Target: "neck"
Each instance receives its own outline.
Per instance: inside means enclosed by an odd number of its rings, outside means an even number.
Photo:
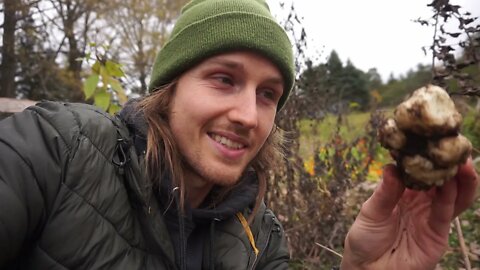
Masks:
[[[213,187],[213,183],[210,183],[202,179],[200,176],[189,173],[184,176],[185,181],[186,193],[186,198],[191,208],[198,208],[205,199]]]

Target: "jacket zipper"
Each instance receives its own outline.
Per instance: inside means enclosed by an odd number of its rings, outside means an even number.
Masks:
[[[254,270],[257,265],[259,260],[264,253],[266,249],[270,239],[272,232],[272,230],[275,224],[276,223],[272,221],[271,225],[269,227],[267,236],[266,241],[264,247],[257,256],[256,254],[255,257],[252,267],[251,266],[250,270]]]

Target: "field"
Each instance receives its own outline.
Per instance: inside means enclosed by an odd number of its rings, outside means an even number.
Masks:
[[[339,135],[346,140],[349,141],[353,140],[365,133],[365,128],[368,124],[370,117],[369,111],[364,113],[358,113],[350,114],[339,119],[339,118],[333,115],[329,115],[322,120],[302,120],[300,123],[300,135],[299,139],[300,143],[300,155],[305,158],[313,154],[314,148],[329,140],[335,133],[338,125],[336,124],[340,121]]]

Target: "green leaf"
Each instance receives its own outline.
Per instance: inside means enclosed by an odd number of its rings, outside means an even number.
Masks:
[[[117,94],[120,104],[122,104],[126,103],[128,99],[123,88],[118,80],[114,78],[110,78],[109,83],[112,88]]]
[[[125,75],[121,68],[121,65],[112,61],[108,60],[106,62],[106,68],[109,75],[116,77],[121,77],[125,76]]]
[[[107,111],[108,107],[110,106],[111,96],[106,90],[107,89],[103,88],[95,94],[94,99],[94,104],[104,110]]]
[[[121,110],[121,106],[120,106],[116,104],[112,103],[109,108],[108,110],[109,114],[113,115],[114,114],[120,111]]]
[[[95,91],[97,87],[99,81],[99,77],[97,74],[93,74],[86,79],[84,83],[83,89],[85,96],[86,101],[87,99],[91,98]]]
[[[92,67],[92,71],[97,74],[100,74],[101,64],[98,60],[97,60]]]
[[[109,83],[113,90],[118,93],[120,92],[124,92],[123,88],[118,80],[114,78],[110,78]]]
[[[109,75],[107,70],[106,70],[105,66],[101,65],[100,68],[99,73],[101,77],[102,81],[102,82],[105,86],[109,85],[109,81],[111,80],[111,76]]]
[[[98,45],[94,42],[90,42],[89,45],[91,47],[95,47]]]
[[[128,100],[128,99],[127,95],[123,92],[119,93],[118,94],[118,98],[121,105],[122,103],[122,105],[126,103]]]

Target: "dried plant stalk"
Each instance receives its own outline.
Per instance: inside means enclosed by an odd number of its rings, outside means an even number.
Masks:
[[[456,217],[454,221],[460,245],[461,250],[464,260],[466,270],[472,270],[468,254],[469,254],[468,248],[467,248],[461,227],[460,221],[458,217]]]

